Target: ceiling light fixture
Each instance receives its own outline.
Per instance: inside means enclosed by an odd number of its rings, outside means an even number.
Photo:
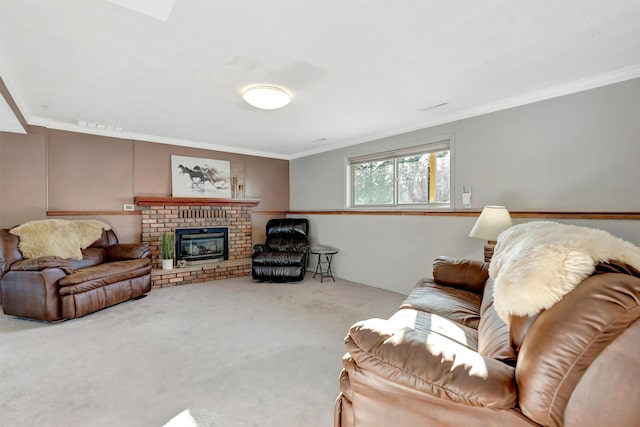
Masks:
[[[270,110],[282,108],[290,103],[291,97],[285,90],[277,86],[261,85],[256,85],[245,89],[242,96],[245,101],[256,108]]]

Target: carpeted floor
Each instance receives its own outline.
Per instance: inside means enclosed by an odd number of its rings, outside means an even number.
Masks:
[[[350,325],[361,319],[390,316],[405,297],[399,294],[337,279],[336,283],[313,280],[309,275],[305,281],[295,284],[256,283],[247,278],[234,279],[155,290],[141,300],[127,302],[79,319],[49,324],[0,315],[0,426],[171,426],[332,426],[333,404],[338,392],[338,376],[344,351],[343,338]]]

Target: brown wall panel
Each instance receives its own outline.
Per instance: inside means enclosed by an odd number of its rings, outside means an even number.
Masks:
[[[147,195],[168,196],[172,195],[171,184],[171,155],[175,155],[223,160],[230,162],[232,176],[243,172],[243,156],[234,154],[208,150],[140,141],[135,141],[135,164],[134,187],[136,195]]]
[[[289,209],[289,161],[285,160],[269,159],[252,156],[245,157],[245,178],[244,180],[247,197],[259,198],[262,200],[256,210],[263,211],[280,211]]]
[[[171,195],[170,155],[177,155],[227,160],[231,165],[231,174],[238,177],[238,182],[247,185],[246,198],[261,198],[261,203],[253,210],[260,211],[283,212],[289,209],[289,161],[193,148],[113,138],[35,127],[31,127],[29,135],[0,133],[0,227],[10,227],[30,220],[46,218],[46,211],[122,211],[124,203],[133,203],[134,195]],[[141,241],[140,215],[84,215],[73,216],[73,212],[65,214],[65,219],[99,219],[111,225],[122,243]],[[265,215],[259,214],[253,216],[253,243],[264,243],[265,225],[268,218],[283,216],[277,213]],[[47,185],[49,202],[47,207]]]
[[[238,184],[245,184],[245,198],[261,198],[260,204],[253,210],[260,211],[286,211],[289,207],[289,161],[207,150],[139,141],[135,141],[134,191],[136,195],[148,195],[167,196],[171,195],[171,155],[175,155],[225,160],[230,162],[231,176],[238,176]],[[266,221],[273,216],[261,215],[254,215],[252,220],[254,244],[264,243]]]
[[[133,195],[133,141],[129,140],[54,130],[48,130],[48,210],[121,210],[124,203],[132,203]]]
[[[46,128],[31,126],[30,134],[0,133],[0,227],[9,228],[29,220],[44,219],[46,215],[46,153],[45,148]]]

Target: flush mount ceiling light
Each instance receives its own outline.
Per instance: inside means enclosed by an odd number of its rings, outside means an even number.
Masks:
[[[244,91],[242,97],[247,103],[257,108],[269,110],[278,109],[283,107],[290,103],[291,97],[285,90],[277,86],[261,85],[256,85],[248,88]]]

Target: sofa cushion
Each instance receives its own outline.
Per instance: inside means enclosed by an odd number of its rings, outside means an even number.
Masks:
[[[486,283],[480,311],[480,319],[478,327],[478,350],[482,355],[508,363],[514,367],[517,355],[510,343],[510,331],[509,327],[498,315],[494,307],[494,297],[493,295],[495,283],[493,279],[489,279]]]
[[[401,327],[387,320],[377,319],[370,319],[353,324],[345,340],[345,346],[358,368],[357,374],[352,367],[343,365],[350,373],[363,376],[370,374],[387,379],[402,386],[442,399],[447,403],[454,402],[459,404],[501,409],[512,408],[517,401],[517,389],[513,367],[483,356],[466,346],[444,335],[432,332],[424,332],[406,327]],[[354,394],[359,392],[364,399],[366,391],[359,389],[352,383]],[[389,396],[401,405],[402,395]]]
[[[475,329],[434,314],[407,308],[399,310],[390,317],[388,321],[399,328],[405,327],[426,333],[437,333],[461,344],[475,351],[478,349],[478,331]]]
[[[477,329],[480,318],[481,295],[471,292],[447,286],[436,284],[433,279],[421,279],[416,286],[416,287],[401,305],[400,308],[409,308],[438,315],[463,325]]]
[[[256,252],[252,258],[252,264],[255,266],[270,266],[275,267],[280,266],[293,267],[297,266],[298,267],[304,266],[305,260],[305,252]]]
[[[147,258],[124,261],[120,261],[100,264],[95,266],[85,268],[78,270],[72,274],[60,279],[58,284],[62,288],[87,282],[104,279],[108,279],[104,284],[116,282],[118,280],[110,280],[115,276],[132,272],[150,266],[150,260]],[[63,295],[63,288],[59,291]]]

